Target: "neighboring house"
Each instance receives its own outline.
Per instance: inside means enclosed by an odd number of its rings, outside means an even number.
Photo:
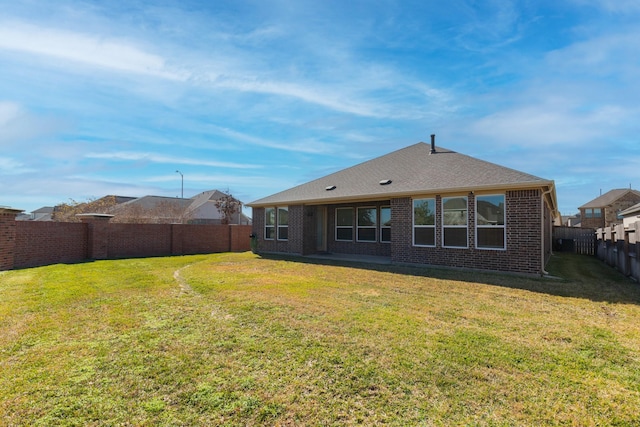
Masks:
[[[602,228],[622,223],[622,218],[619,213],[640,202],[640,191],[632,189],[614,189],[590,201],[579,208],[582,218],[581,227],[586,228]]]
[[[187,199],[157,196],[146,196],[128,201],[117,205],[110,211],[114,216],[114,221],[127,222],[150,222],[161,223],[176,222],[198,224],[222,224],[224,216],[216,206],[216,202],[227,195],[217,190],[210,190]],[[241,213],[242,204],[238,199],[233,199],[238,205],[238,211],[231,217],[230,224],[250,224],[250,219]]]
[[[45,206],[31,212],[31,214],[21,214],[16,217],[16,220],[37,221],[52,221],[52,215],[54,211],[54,207]]]
[[[640,203],[639,203],[631,207],[620,212],[619,214],[622,218],[624,228],[629,228],[630,225],[636,222],[640,221]]]
[[[389,258],[392,263],[422,264],[538,274],[542,274],[551,252],[553,223],[559,220],[554,182],[435,146],[433,135],[431,145],[422,142],[250,203],[253,210],[253,230],[259,252],[307,255],[323,253],[373,255]]]
[[[577,214],[569,216],[562,216],[562,224],[563,226],[572,227],[580,227],[581,222],[581,218],[580,213]]]
[[[228,196],[228,195],[218,190],[209,190],[201,193],[191,198],[192,201],[188,209],[190,213],[190,223],[207,224],[205,223],[218,224],[222,223],[224,215],[216,206],[216,202]],[[238,206],[238,212],[234,213],[230,219],[229,223],[246,225],[250,224],[250,220],[246,216],[242,214],[242,202],[236,199],[232,199]]]

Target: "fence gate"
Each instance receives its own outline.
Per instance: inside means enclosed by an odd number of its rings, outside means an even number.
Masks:
[[[554,250],[559,251],[573,252],[579,254],[592,255],[596,255],[596,236],[595,229],[589,228],[585,228],[558,226],[553,226],[553,234]]]

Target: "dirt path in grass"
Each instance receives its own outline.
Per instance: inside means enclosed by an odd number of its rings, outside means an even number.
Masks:
[[[191,287],[181,275],[181,272],[185,269],[190,267],[194,264],[189,264],[174,271],[173,276],[177,282],[180,288],[180,294],[187,294],[196,296],[200,295],[191,288]]]

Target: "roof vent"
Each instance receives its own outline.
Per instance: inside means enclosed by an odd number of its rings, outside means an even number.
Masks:
[[[380,180],[379,183],[381,185],[388,185],[392,183],[392,180],[388,179],[382,179],[384,180]]]
[[[335,185],[331,185],[329,186],[328,186],[324,189],[327,191],[331,191],[337,188],[336,187]]]
[[[431,134],[431,147],[430,154],[432,154],[436,153],[435,144],[435,134]]]

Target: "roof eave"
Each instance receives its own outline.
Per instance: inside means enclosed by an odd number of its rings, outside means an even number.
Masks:
[[[466,187],[458,187],[403,191],[361,195],[357,196],[349,196],[314,198],[299,200],[281,200],[277,202],[268,201],[262,202],[259,200],[246,204],[247,207],[255,208],[260,207],[268,207],[278,205],[309,205],[332,204],[348,202],[364,202],[404,197],[412,197],[417,195],[438,194],[484,191],[499,191],[533,189],[544,188],[552,189],[552,209],[557,210],[554,181],[535,181],[529,182],[495,185],[497,184]]]

